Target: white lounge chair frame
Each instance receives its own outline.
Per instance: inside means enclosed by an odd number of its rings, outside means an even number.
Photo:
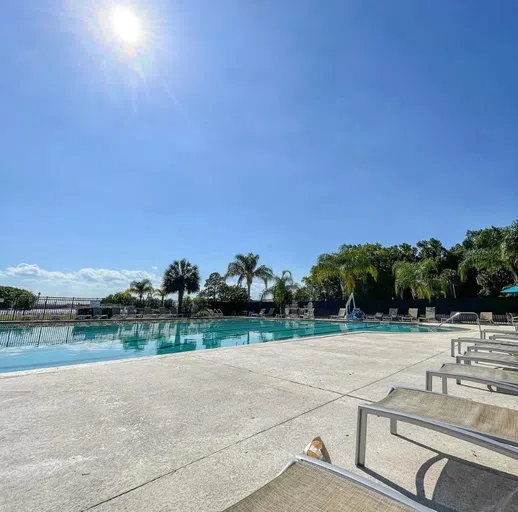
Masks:
[[[484,377],[480,377],[473,375],[467,375],[460,373],[455,373],[455,371],[443,371],[444,363],[439,370],[427,370],[426,375],[425,386],[427,391],[433,391],[433,378],[436,377],[441,379],[442,383],[442,394],[448,394],[447,379],[455,379],[458,385],[463,381],[468,381],[486,385],[492,392],[491,386],[503,389],[518,394],[518,384],[513,383],[506,381]]]
[[[495,334],[490,336],[489,339],[492,340],[507,340],[514,341],[518,342],[518,333],[509,333],[507,334]]]
[[[457,365],[464,361],[464,364],[480,363],[484,363],[499,367],[518,368],[518,358],[514,361],[508,361],[502,360],[497,357],[492,357],[494,356],[505,355],[503,354],[486,354],[483,352],[471,353],[460,354],[455,356]]]
[[[365,466],[367,431],[367,421],[369,415],[385,417],[390,419],[390,434],[397,434],[397,422],[399,421],[420,426],[435,431],[469,442],[507,456],[518,459],[518,444],[511,440],[497,437],[471,430],[465,427],[461,427],[427,418],[393,410],[378,406],[375,404],[361,404],[358,409],[356,449],[355,464],[360,467]],[[415,388],[403,387],[399,386],[391,389],[390,393],[397,389],[410,389],[415,390]],[[441,394],[430,391],[426,391],[418,390],[424,393]]]
[[[486,344],[500,344],[512,346],[518,346],[518,338],[514,343],[512,339],[500,340],[474,338],[464,337],[457,338],[451,339],[451,357],[455,357],[455,347],[457,344],[457,352],[460,354],[462,351],[462,344],[468,343],[473,345]]]
[[[511,331],[505,331],[507,330],[488,328],[490,329],[482,329],[481,332],[481,338],[484,338],[483,339],[487,338],[487,334],[501,335],[518,334],[518,331],[515,332]]]

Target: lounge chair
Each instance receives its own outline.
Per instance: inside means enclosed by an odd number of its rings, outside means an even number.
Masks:
[[[505,340],[514,341],[518,342],[518,332],[516,333],[508,332],[510,333],[504,334],[498,334],[491,335],[489,339],[492,340]]]
[[[432,512],[432,510],[388,487],[333,465],[305,455],[298,455],[286,466],[278,476],[247,497],[228,508],[225,512],[341,512],[349,511],[376,512],[382,511],[389,512]]]
[[[425,312],[425,316],[418,317],[420,318],[418,319],[428,322],[435,322],[436,320],[436,312],[435,307],[426,307]]]
[[[517,335],[518,331],[506,330],[504,330],[496,328],[486,328],[481,330],[480,335],[481,338],[487,338],[488,336],[495,335],[499,336],[500,335]]]
[[[400,317],[401,321],[416,322],[420,321],[419,320],[418,313],[418,308],[409,308],[408,311],[408,315],[406,316],[402,316]]]
[[[104,314],[102,314],[102,309],[100,308],[92,308],[93,310],[93,319],[97,320],[102,319],[107,319],[108,317],[108,315]]]
[[[492,324],[494,324],[493,315],[493,313],[491,312],[481,312],[480,315],[480,322],[486,322]]]
[[[170,313],[175,317],[182,317],[185,315],[182,313],[178,313],[178,312],[175,306],[173,304],[170,309]]]
[[[216,309],[215,311],[219,317],[223,317],[224,315],[224,314],[221,309]]]
[[[127,315],[126,315],[128,319],[137,318],[137,312],[136,308],[132,307],[128,307],[127,310]]]
[[[152,309],[148,307],[145,307],[143,310],[142,314],[142,318],[145,319],[153,318]]]
[[[303,317],[305,319],[309,319],[311,320],[315,318],[314,313],[314,309],[312,308],[308,308],[304,310]]]
[[[367,320],[382,321],[383,319],[384,314],[380,312],[378,312],[374,315],[366,315],[365,319]]]
[[[389,312],[387,315],[383,315],[383,320],[388,319],[392,321],[396,321],[398,318],[398,308],[389,308]]]
[[[168,312],[167,308],[163,307],[160,307],[159,309],[158,318],[161,319],[169,319],[173,318],[173,316],[172,314]]]
[[[485,366],[447,363],[442,365],[439,370],[430,370],[426,371],[426,390],[433,391],[433,376],[442,379],[442,393],[447,394],[447,379],[455,379],[459,385],[463,381],[469,381],[486,385],[490,391],[494,391],[498,392],[502,390],[518,395],[518,372],[498,369]]]
[[[451,357],[455,357],[455,346],[457,346],[457,352],[460,354],[462,351],[462,344],[468,343],[472,345],[487,344],[495,345],[502,344],[513,345],[518,344],[518,338],[516,341],[510,340],[497,340],[485,339],[466,337],[460,337],[458,338],[451,339]]]
[[[265,314],[266,309],[264,308],[263,308],[258,312],[260,313],[251,313],[250,316],[256,316],[254,317],[260,316],[264,316]]]
[[[301,316],[300,314],[298,305],[296,305],[292,304],[289,309],[290,309],[289,313],[289,317],[292,318],[300,318]]]
[[[296,307],[290,306],[292,307],[285,307],[285,317],[288,318],[294,319],[295,318],[299,318],[298,309],[298,307],[294,308]]]
[[[270,308],[268,312],[265,316],[269,317],[273,317],[274,316],[275,308]]]
[[[518,315],[515,315],[511,313],[507,313],[506,316],[507,323],[512,325],[517,324],[518,324]]]
[[[483,363],[499,367],[518,368],[518,358],[516,355],[512,355],[499,353],[477,352],[468,352],[454,356],[457,364],[462,362],[468,365],[475,363]]]
[[[390,418],[390,434],[397,434],[397,422],[401,421],[413,424],[467,441],[508,456],[518,460],[518,410],[486,404],[444,394],[404,387],[396,387],[382,400],[373,404],[359,405],[358,416],[356,459],[356,466],[365,466],[367,419],[371,415]]]
[[[518,346],[515,344],[486,343],[485,343],[478,343],[467,347],[467,352],[480,352],[501,353],[505,354],[518,355]]]
[[[340,308],[337,314],[335,315],[330,315],[329,319],[345,319],[346,313],[346,308]]]

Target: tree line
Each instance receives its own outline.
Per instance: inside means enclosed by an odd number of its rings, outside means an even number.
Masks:
[[[434,238],[417,242],[415,246],[406,243],[387,247],[377,244],[341,245],[336,252],[321,254],[307,277],[302,279],[304,294],[314,299],[331,299],[344,298],[352,291],[361,298],[389,299],[394,297],[420,299],[429,299],[437,297],[455,297],[498,296],[503,288],[518,283],[518,220],[505,227],[493,227],[468,231],[463,241],[448,249],[438,240]]]
[[[194,303],[199,309],[218,301],[233,303],[237,310],[251,299],[251,290],[254,280],[260,280],[264,286],[260,299],[273,299],[280,309],[293,301],[345,299],[352,291],[359,298],[391,299],[395,297],[421,299],[444,297],[498,296],[503,288],[518,283],[518,219],[508,226],[469,230],[462,242],[448,249],[437,239],[422,240],[413,245],[406,243],[386,247],[378,243],[342,244],[336,251],[322,254],[300,283],[295,283],[290,270],[284,270],[276,276],[269,266],[261,264],[259,253],[237,254],[229,264],[224,276],[217,272],[210,274],[201,290],[199,267],[185,259],[173,261],[165,270],[160,287],[156,290],[150,280],[133,281],[127,290],[105,297],[102,303],[128,305],[133,304],[171,307],[172,303],[168,296],[177,294],[179,311],[192,308]],[[20,294],[23,290],[9,292],[9,297]],[[228,279],[235,280],[235,284],[227,284]],[[198,294],[194,299],[190,294]],[[32,294],[24,297],[31,299]]]
[[[487,228],[467,231],[463,241],[447,249],[438,239],[421,240],[414,245],[406,243],[390,246],[374,243],[341,245],[336,251],[321,254],[306,276],[296,284],[289,269],[275,275],[271,268],[260,263],[259,254],[237,254],[224,275],[214,271],[208,278],[200,292],[199,273],[197,266],[185,266],[197,277],[191,279],[192,285],[186,293],[199,292],[197,300],[211,302],[217,301],[243,303],[251,299],[251,289],[254,279],[262,282],[264,286],[260,299],[272,299],[281,309],[292,301],[345,299],[352,291],[360,299],[387,299],[396,298],[430,299],[438,297],[455,297],[498,296],[505,287],[518,283],[518,219],[508,226]],[[183,295],[180,287],[172,285],[171,275],[175,274],[176,262],[165,271],[162,289],[169,293],[178,292],[179,306]],[[226,283],[229,278],[237,279],[235,286]]]

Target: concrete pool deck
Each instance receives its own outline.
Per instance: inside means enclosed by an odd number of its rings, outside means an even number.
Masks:
[[[377,418],[369,420],[366,468],[362,471],[354,466],[357,405],[382,399],[394,384],[424,388],[425,371],[453,361],[449,354],[451,337],[478,335],[478,330],[458,333],[361,333],[266,343],[244,346],[0,375],[0,511],[17,511],[219,511],[250,493],[275,476],[295,453],[299,453],[315,435],[322,435],[335,464],[381,481],[440,511],[518,510],[518,461],[413,425],[400,425],[398,437],[389,434],[388,420]],[[517,396],[492,393],[472,386],[451,384],[450,393],[480,401],[517,408]]]

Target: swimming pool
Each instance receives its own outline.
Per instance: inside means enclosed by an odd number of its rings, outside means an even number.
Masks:
[[[101,325],[79,325],[12,328],[0,327],[0,372],[6,372],[110,360],[123,359],[250,344],[304,337],[335,334],[361,330],[389,332],[427,332],[431,330],[446,331],[450,328],[430,328],[413,324],[350,323],[323,321],[247,319],[232,319],[191,320],[157,323],[128,323]]]

